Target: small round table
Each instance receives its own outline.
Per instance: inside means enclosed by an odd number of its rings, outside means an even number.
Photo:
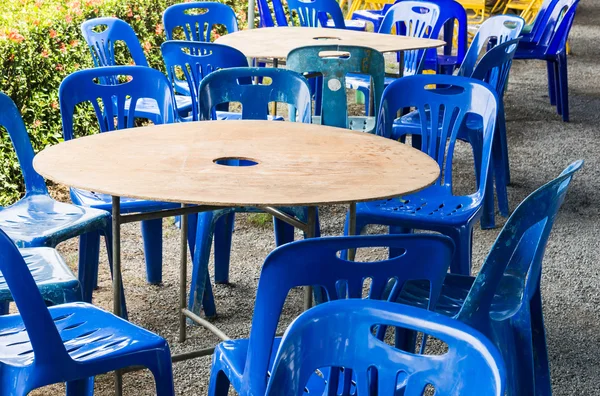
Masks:
[[[222,339],[229,339],[219,329],[187,309],[186,299],[187,257],[187,214],[232,207],[249,206],[257,207],[305,231],[308,237],[314,236],[316,205],[351,203],[393,197],[417,191],[434,183],[439,175],[439,167],[431,157],[407,145],[369,134],[313,124],[267,121],[204,121],[161,125],[110,132],[67,141],[45,149],[34,157],[34,169],[47,178],[64,185],[112,195],[113,247],[113,280],[114,312],[120,314],[122,280],[120,246],[120,226],[125,223],[181,215],[180,341],[185,340],[185,319],[189,318],[206,327]],[[182,207],[148,213],[120,214],[120,197],[182,203]],[[304,223],[278,210],[275,206],[309,206],[308,221]],[[214,348],[173,356],[174,361],[210,354]],[[310,306],[312,294],[308,288],[306,295]]]
[[[290,51],[300,47],[314,45],[342,45],[370,47],[380,52],[397,52],[420,49],[436,48],[445,45],[444,40],[416,38],[389,34],[384,34],[338,29],[303,27],[272,27],[270,28],[249,29],[228,34],[220,37],[214,42],[236,48],[250,58],[262,58],[285,59]]]

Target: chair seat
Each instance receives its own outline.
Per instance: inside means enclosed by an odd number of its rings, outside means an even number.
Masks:
[[[344,20],[347,31],[348,30],[365,31],[366,29],[366,22],[357,20]],[[327,28],[335,28],[334,20],[330,19],[329,19],[326,25]]]
[[[446,276],[440,296],[436,305],[435,311],[441,314],[452,317],[456,316],[462,307],[471,288],[476,277],[449,273]],[[511,276],[505,273],[501,281],[501,287],[498,288],[492,302],[490,313],[490,317],[495,320],[501,320],[514,314],[519,307],[522,295],[523,286],[515,288],[515,283],[523,284],[523,279],[516,276]],[[428,303],[429,287],[427,281],[411,281],[407,282],[398,298],[397,302],[422,308],[426,308]],[[515,290],[520,290],[522,293],[515,293]]]
[[[376,121],[375,117],[354,116],[350,116],[348,119],[348,129],[355,131],[365,132],[369,133],[373,133],[376,125]],[[312,124],[321,124],[321,116],[312,116]]]
[[[249,341],[248,339],[226,340],[216,347],[215,353],[218,357],[221,365],[228,368],[228,377],[234,389],[240,391],[243,387],[242,381],[243,379],[243,372],[246,364]],[[312,375],[305,388],[305,394],[311,394],[321,395],[324,390],[326,382],[323,378],[318,375]],[[274,339],[269,366],[269,372],[274,364],[275,356],[281,342],[281,336]],[[321,371],[325,378],[328,372]]]
[[[352,73],[348,73],[346,77],[346,84],[347,88],[352,89],[357,89],[370,90],[370,79],[368,76],[357,74]],[[387,86],[397,79],[390,77],[384,77],[384,85]]]
[[[417,193],[389,199],[357,203],[357,216],[368,215],[371,224],[378,224],[399,226],[398,221],[405,220],[416,228],[425,225],[454,225],[463,224],[475,216],[480,208],[479,204],[481,200],[476,194],[463,196],[450,195],[447,188],[436,185],[425,189]]]
[[[166,342],[160,337],[146,330],[87,303],[72,303],[48,308],[61,337],[64,345],[71,358],[80,363],[102,358],[106,359],[109,355],[113,359],[130,354],[151,349],[164,348]],[[7,365],[21,367],[30,365],[34,359],[32,348],[27,331],[19,314],[0,316],[0,362]]]
[[[515,51],[514,59],[555,59],[558,55],[550,54],[546,54],[547,47],[536,46],[534,44],[530,46],[519,46],[516,52]]]
[[[82,300],[80,284],[78,280],[55,249],[44,247],[36,248],[22,248],[20,251],[41,293],[44,300],[52,302],[58,301],[67,302],[65,298],[65,290],[70,290],[69,294],[73,297],[80,296],[76,299],[69,302],[78,301]],[[0,272],[0,302],[8,301],[12,301],[12,296],[7,284],[2,274]]]
[[[137,101],[135,111],[136,117],[142,118],[146,118],[154,122],[160,114],[156,101],[148,98],[142,98]],[[192,104],[191,97],[186,95],[175,95],[176,105],[177,110],[180,115],[186,115],[192,111]],[[125,109],[129,110],[130,100],[129,99],[125,104]]]
[[[111,211],[112,205],[112,196],[105,194],[79,189],[71,188],[71,198],[76,204],[96,209],[100,209],[106,211]],[[121,212],[126,213],[147,212],[180,207],[181,205],[177,203],[142,200],[133,198],[121,197],[120,200]]]
[[[36,194],[25,197],[16,203],[0,210],[0,228],[7,233],[14,242],[20,247],[53,246],[67,239],[81,234],[81,228],[93,229],[95,225],[109,221],[109,214],[105,212],[56,201],[44,194]]]

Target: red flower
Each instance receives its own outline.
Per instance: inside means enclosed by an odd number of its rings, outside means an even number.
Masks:
[[[51,38],[55,38],[57,36],[57,32],[53,29],[52,28],[49,32],[50,39]]]
[[[65,16],[65,20],[67,23],[71,23],[72,21],[72,17],[71,15],[67,15]]]
[[[62,71],[64,68],[62,64],[57,64],[55,67],[56,70],[58,71]]]
[[[59,50],[64,53],[65,51],[66,53],[66,46],[64,42],[61,42],[60,45]]]
[[[155,31],[156,35],[162,35],[162,34],[164,30],[163,25],[160,23],[158,23],[155,28]]]
[[[41,54],[41,55],[43,58],[47,58],[49,56],[48,51],[44,49]]]
[[[41,121],[39,120],[35,120],[33,123],[33,127],[36,128],[40,127],[41,125]]]
[[[16,43],[21,43],[25,39],[23,35],[20,34],[17,30],[13,29],[9,30],[8,39]]]
[[[70,44],[71,47],[74,47],[78,45],[79,41],[77,40],[71,40],[69,44]]]

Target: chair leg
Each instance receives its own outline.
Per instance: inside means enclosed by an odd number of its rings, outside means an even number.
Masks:
[[[213,238],[215,216],[213,212],[206,212],[199,214],[196,235],[195,249],[193,259],[193,267],[188,306],[191,311],[198,315],[200,314],[202,300],[205,299],[205,288],[210,282],[210,278],[208,272],[208,267]],[[207,307],[204,307],[206,312]]]
[[[173,378],[171,357],[168,347],[163,350],[161,350],[155,365],[148,367],[152,373],[155,381],[156,391],[156,396],[175,396]]]
[[[0,302],[0,315],[5,315],[9,313],[9,309],[10,303],[9,301],[2,301],[4,302]]]
[[[141,222],[141,231],[143,239],[147,278],[148,283],[153,284],[160,284],[162,280],[162,219],[154,219],[152,220],[145,220]]]
[[[450,268],[450,273],[465,275],[471,275],[471,266],[472,244],[473,232],[471,224],[461,227],[450,235],[454,241],[455,245],[455,253]]]
[[[556,97],[555,74],[554,65],[552,61],[547,61],[546,66],[547,64],[547,72],[548,88],[548,92],[550,100],[551,105],[555,106],[556,104]]]
[[[214,238],[215,274],[215,283],[225,284],[229,283],[229,271],[232,237],[235,221],[235,212],[232,211],[218,218],[215,224],[214,233]]]
[[[567,64],[567,58],[566,54],[560,54],[558,60],[559,71],[558,75],[560,88],[559,100],[561,104],[562,112],[562,117],[564,122],[569,122],[569,114],[568,91],[568,87]]]
[[[275,238],[275,242],[277,247],[294,241],[294,227],[287,223],[282,220],[273,217],[273,222]]]
[[[66,382],[66,396],[93,396],[94,392],[94,377],[87,378]]]
[[[497,132],[494,138],[492,152],[492,164],[494,168],[494,179],[489,179],[489,183],[492,183],[495,179],[496,191],[496,195],[500,214],[505,217],[508,217],[509,213],[509,207],[507,189],[509,173],[508,175],[508,150],[506,138],[506,128],[503,109],[499,114],[499,118],[497,124]]]
[[[230,383],[229,379],[227,377],[224,372],[219,370],[219,371],[211,373],[209,384],[209,388],[208,393],[209,396],[227,396],[229,391]]]
[[[554,61],[553,63],[554,73],[554,85],[555,87],[556,105],[557,114],[562,115],[562,106],[560,92],[560,83],[559,72],[560,74],[559,66],[558,62]]]
[[[83,301],[88,303],[92,303],[92,296],[98,276],[100,242],[100,235],[98,231],[93,231],[80,235],[79,241],[79,254],[78,277],[82,287]]]

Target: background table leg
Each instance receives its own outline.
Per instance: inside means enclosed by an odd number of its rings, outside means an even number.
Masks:
[[[187,255],[188,233],[188,215],[181,215],[181,232],[180,255],[180,290],[179,288],[180,299],[179,326],[180,324],[179,342],[184,342],[186,339],[186,317],[182,311],[187,308]],[[186,208],[186,205],[182,203],[182,208]]]
[[[316,229],[315,231],[316,225],[316,207],[310,206],[308,209],[307,227],[306,238],[313,238],[315,235]],[[306,286],[304,292],[305,293],[304,300],[304,309],[307,310],[311,308],[313,304],[313,291],[311,286]]]

